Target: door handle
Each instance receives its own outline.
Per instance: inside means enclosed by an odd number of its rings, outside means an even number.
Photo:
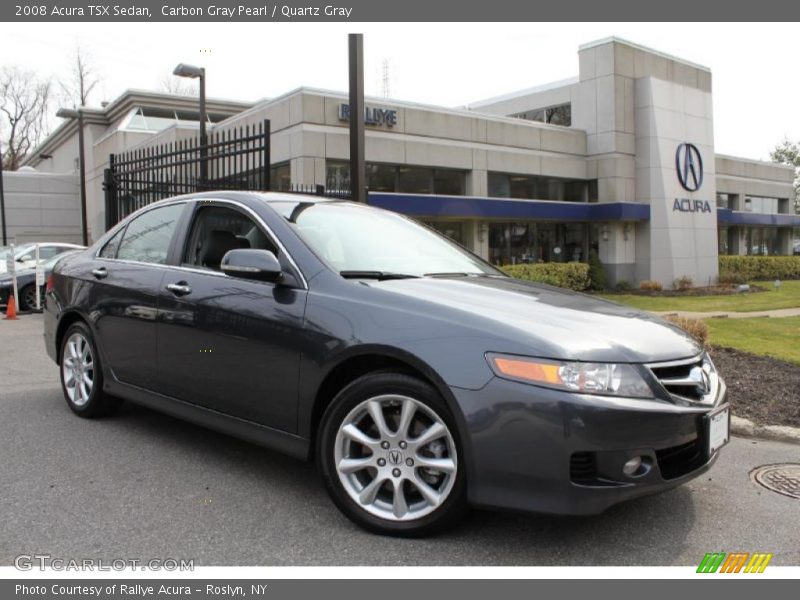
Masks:
[[[93,276],[97,279],[103,279],[107,277],[108,273],[107,269],[105,267],[102,267],[94,269],[92,271]]]
[[[174,295],[178,296],[182,296],[190,294],[191,290],[190,286],[185,283],[187,282],[179,282],[177,283],[173,283],[166,285],[166,289],[173,293]]]

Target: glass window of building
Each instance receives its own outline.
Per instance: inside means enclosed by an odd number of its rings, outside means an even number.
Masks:
[[[724,208],[734,210],[739,210],[738,194],[722,193],[716,193],[717,208]]]
[[[764,214],[777,214],[779,207],[779,199],[777,198],[756,196],[747,196],[745,202],[745,209],[749,212]]]
[[[291,185],[290,168],[290,162],[284,162],[278,164],[272,165],[270,169],[270,190],[289,190]]]
[[[432,169],[419,168],[413,167],[400,167],[397,187],[397,191],[402,193],[425,194],[429,194],[433,193]]]
[[[571,104],[568,103],[539,109],[534,109],[511,115],[513,117],[527,120],[540,122],[563,126],[571,126]]]
[[[422,167],[403,166],[377,163],[367,163],[365,167],[366,173],[367,185],[370,191],[424,194],[464,195],[466,187],[466,172],[453,169],[437,169]],[[328,160],[326,164],[326,188],[332,190],[350,190],[349,163],[345,161],[334,161]]]
[[[746,254],[751,255],[756,255],[767,256],[780,254],[779,234],[778,228],[772,227],[748,227],[745,232],[746,244]]]
[[[370,191],[385,192],[393,192],[398,191],[397,182],[397,175],[395,167],[390,165],[374,164],[366,164],[366,171],[367,185]],[[348,175],[349,173],[349,164],[348,166]]]
[[[500,265],[527,263],[585,261],[588,242],[588,232],[586,223],[576,223],[564,224],[541,222],[495,222],[489,224],[489,258],[491,262]]]
[[[421,221],[426,225],[434,229],[460,245],[464,245],[463,223],[455,221],[427,221]]]
[[[726,255],[730,254],[729,239],[728,240],[729,231],[729,227],[721,226],[718,231],[718,253],[721,255]]]
[[[589,198],[588,180],[573,180],[541,176],[509,174],[490,172],[488,176],[489,197],[505,197],[523,199],[583,202]]]
[[[438,195],[465,195],[465,190],[466,179],[464,171],[459,171],[447,169],[434,169],[433,174],[433,183],[434,193]]]
[[[170,109],[150,107],[138,107],[133,109],[120,129],[129,130],[136,130],[154,132],[160,131],[177,124],[196,124],[199,120],[199,112],[181,111]],[[207,113],[207,124],[213,124],[226,119],[225,115]]]

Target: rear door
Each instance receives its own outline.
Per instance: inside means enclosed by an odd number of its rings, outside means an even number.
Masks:
[[[158,391],[184,401],[286,431],[296,432],[297,391],[306,291],[298,275],[295,287],[228,276],[220,272],[220,261],[227,251],[238,247],[272,250],[287,271],[293,268],[260,219],[243,206],[229,202],[204,200],[193,215],[184,247],[180,252],[181,270],[171,271],[163,281],[159,305],[160,321],[158,333]]]
[[[87,312],[93,320],[102,355],[115,378],[122,382],[149,389],[154,389],[156,376],[156,341],[157,301],[167,268],[166,263],[174,241],[175,233],[187,203],[177,203],[151,209],[137,216],[105,244],[92,262],[86,301]]]

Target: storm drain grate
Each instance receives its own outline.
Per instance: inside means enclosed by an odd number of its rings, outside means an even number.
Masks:
[[[800,464],[792,463],[765,465],[752,470],[750,474],[752,479],[757,483],[770,490],[789,497],[800,499]]]

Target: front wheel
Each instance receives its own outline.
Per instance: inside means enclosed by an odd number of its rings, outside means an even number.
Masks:
[[[337,395],[323,417],[317,445],[318,461],[329,494],[342,512],[357,524],[373,532],[387,535],[417,537],[432,534],[456,523],[466,510],[464,466],[452,415],[436,390],[422,380],[400,373],[382,372],[367,375],[350,384]]]

